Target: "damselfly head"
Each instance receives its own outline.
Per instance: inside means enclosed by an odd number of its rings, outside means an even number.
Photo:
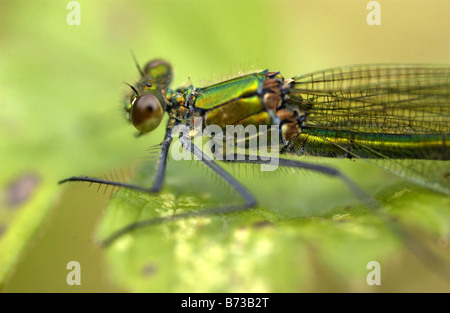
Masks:
[[[125,110],[127,114],[127,118],[135,127],[139,132],[144,133],[152,131],[159,125],[162,120],[165,107],[164,97],[161,89],[157,81],[154,77],[147,76],[143,76],[139,82],[134,86],[128,84],[132,90],[125,104]]]
[[[139,70],[141,76],[138,82],[133,86],[129,85],[132,91],[126,99],[125,108],[128,120],[142,133],[146,133],[154,130],[161,123],[166,106],[165,98],[168,86],[173,78],[172,66],[166,61],[159,59],[153,60],[147,63],[142,70],[135,58],[135,63]]]

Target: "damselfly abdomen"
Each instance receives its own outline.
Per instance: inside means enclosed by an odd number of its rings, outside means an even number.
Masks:
[[[169,88],[172,77],[171,65],[163,60],[152,60],[142,69],[138,66],[141,76],[126,99],[125,108],[128,119],[141,134],[150,132],[159,126],[165,112],[169,115],[165,136],[161,146],[155,182],[149,187],[84,176],[72,177],[60,182],[83,181],[129,188],[144,192],[155,193],[162,189],[169,150],[174,138],[179,138],[182,148],[202,162],[229,184],[245,201],[239,205],[225,205],[218,208],[182,213],[172,216],[137,222],[117,231],[103,242],[107,245],[122,235],[137,228],[183,218],[241,211],[255,207],[257,202],[253,195],[231,175],[220,167],[214,158],[231,154],[230,158],[218,159],[229,162],[262,164],[274,164],[278,166],[304,169],[339,178],[367,205],[377,211],[377,204],[361,189],[343,174],[329,166],[317,165],[271,155],[265,156],[235,149],[242,141],[247,149],[253,138],[263,138],[259,127],[253,135],[251,126],[266,126],[278,132],[265,134],[271,153],[330,157],[359,158],[375,164],[433,190],[450,195],[449,173],[450,93],[450,67],[427,65],[361,65],[335,68],[286,79],[278,72],[265,71],[249,74],[206,87],[197,88],[193,86],[183,87],[174,90]],[[232,152],[212,149],[213,155],[204,153],[203,147],[195,143],[195,135],[207,130],[226,131],[229,126],[243,126],[245,134],[241,141],[232,136]],[[218,140],[226,143],[226,136]]]

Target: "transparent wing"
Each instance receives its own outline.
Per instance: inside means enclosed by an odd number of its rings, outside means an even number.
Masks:
[[[308,114],[305,131],[330,131],[328,136],[323,140],[353,156],[366,159],[370,162],[434,190],[450,194],[449,178],[450,166],[448,160],[450,152],[449,140],[450,128],[450,65],[403,65],[399,64],[383,65],[360,65],[334,68],[295,77],[290,81],[293,85],[288,94],[288,104],[297,106]],[[405,145],[395,144],[400,138],[417,152],[428,141],[434,140],[439,149],[440,156],[435,157],[446,161],[436,161],[414,160],[423,158],[421,154],[405,156]],[[361,135],[371,140],[353,140],[356,135]],[[385,152],[389,150],[389,157]]]

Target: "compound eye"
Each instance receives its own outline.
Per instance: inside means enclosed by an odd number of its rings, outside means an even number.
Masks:
[[[152,131],[158,127],[162,120],[163,116],[163,109],[161,104],[157,97],[151,94],[145,94],[137,97],[132,105],[130,117],[131,121],[137,130],[143,133],[146,133]]]

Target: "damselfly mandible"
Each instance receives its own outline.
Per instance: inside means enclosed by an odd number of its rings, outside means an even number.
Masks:
[[[200,120],[201,130],[213,124],[224,130],[230,125],[274,126],[279,130],[278,145],[279,154],[312,155],[327,157],[361,158],[426,187],[446,195],[450,194],[449,180],[450,86],[450,66],[386,64],[338,67],[286,79],[278,72],[266,71],[249,74],[206,87],[198,88],[192,86],[170,89],[169,85],[173,77],[171,65],[163,60],[152,60],[143,69],[138,66],[141,76],[126,99],[125,108],[128,119],[142,135],[159,127],[165,112],[169,115],[165,136],[160,149],[156,178],[152,186],[146,187],[108,180],[84,176],[71,177],[60,182],[83,181],[129,188],[144,192],[157,193],[162,189],[169,150],[174,136],[173,130],[178,126],[183,125],[194,131],[194,119]],[[247,210],[256,206],[257,201],[249,191],[191,140],[193,134],[177,134],[183,149],[196,157],[229,184],[243,199],[245,203],[173,215],[169,220]],[[377,206],[366,193],[342,173],[330,167],[290,159],[276,158],[279,166],[304,169],[339,178],[365,203],[376,210]],[[122,235],[134,229],[163,222],[170,218],[158,218],[135,223],[119,230],[103,243],[108,244]],[[227,162],[266,164],[268,160],[260,156],[252,157],[235,153],[234,158]],[[418,166],[416,160],[431,160]]]

